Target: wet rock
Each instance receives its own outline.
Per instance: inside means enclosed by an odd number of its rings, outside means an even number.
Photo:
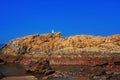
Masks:
[[[0,78],[1,80],[4,76],[5,77],[0,71]]]
[[[108,78],[104,75],[103,75],[99,77],[103,80],[106,80]]]
[[[42,80],[49,80],[53,78],[58,78],[58,79],[63,78],[67,78],[68,76],[68,75],[61,73],[63,72],[56,71],[56,72],[50,75],[46,76],[43,77]],[[56,80],[57,79],[55,79],[55,80]]]
[[[49,63],[49,60],[42,60],[44,61],[36,62],[32,62],[28,65],[25,66],[27,72],[31,72],[39,74],[48,75],[50,75],[54,73],[55,72],[51,67]]]
[[[93,79],[96,80],[100,79],[100,76],[93,76]]]
[[[109,80],[120,80],[120,75],[112,75]]]
[[[4,62],[1,58],[0,60],[0,63]]]
[[[0,64],[5,64],[5,63],[1,58],[0,60]]]
[[[56,72],[53,70],[47,70],[44,74],[45,76],[50,75]]]
[[[90,76],[90,77],[94,76],[98,76],[105,75],[105,70],[101,67],[95,66],[97,67],[88,67],[90,66],[86,67],[82,73],[84,74],[82,75]]]
[[[102,76],[95,76],[94,75],[93,80],[106,80],[108,78],[104,75]]]
[[[114,70],[110,70],[105,72],[107,73],[105,74],[112,75],[114,72]]]
[[[114,71],[113,75],[120,75],[120,71],[118,72],[119,71],[115,72]]]

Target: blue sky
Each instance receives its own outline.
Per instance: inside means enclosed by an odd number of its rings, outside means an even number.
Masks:
[[[0,43],[5,43],[13,39],[24,36],[33,34],[37,34],[51,33],[51,29],[54,28],[56,32],[62,32],[63,36],[67,36],[81,34],[98,35],[102,36],[106,36],[116,34],[120,34],[120,1],[118,0],[0,0]]]

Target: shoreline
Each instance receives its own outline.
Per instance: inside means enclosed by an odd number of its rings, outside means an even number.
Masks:
[[[8,77],[5,77],[0,80],[39,80],[34,76],[12,76]]]
[[[4,78],[8,77],[6,78],[8,79],[1,79],[4,80],[15,80],[14,78],[17,78],[15,77],[20,78],[18,79],[17,80],[21,79],[21,77],[23,77],[27,76],[27,80],[33,80],[28,78],[30,77],[28,76],[32,76],[38,78],[38,80],[40,79],[45,80],[50,80],[51,78],[55,79],[54,78],[56,79],[59,78],[63,78],[63,79],[65,78],[69,80],[69,78],[73,79],[74,80],[78,80],[84,78],[86,80],[93,80],[97,78],[97,80],[104,79],[104,80],[106,79],[110,79],[112,80],[114,78],[118,80],[120,79],[119,77],[120,73],[120,65],[119,67],[117,66],[85,66],[75,65],[77,66],[73,65],[51,65],[52,69],[55,70],[55,73],[48,75],[44,75],[43,73],[42,77],[40,73],[31,72],[27,72],[26,70],[26,73],[30,74],[28,75],[14,75],[6,76],[6,74]],[[13,64],[14,66],[14,63]],[[57,78],[56,77],[57,75]],[[12,79],[11,78],[12,76]]]

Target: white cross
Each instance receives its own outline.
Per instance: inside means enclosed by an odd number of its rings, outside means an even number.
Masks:
[[[54,29],[52,29],[52,33],[54,33]]]

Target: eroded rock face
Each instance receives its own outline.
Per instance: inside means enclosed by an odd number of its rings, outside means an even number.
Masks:
[[[105,64],[110,64],[114,65],[115,62],[119,62],[120,60],[120,35],[106,36],[108,37],[97,36],[83,35],[79,35],[67,37],[62,37],[61,33],[55,33],[51,34],[44,34],[42,35],[38,34],[24,37],[16,39],[3,46],[0,50],[1,55],[0,58],[1,59],[7,62],[14,63],[18,62],[18,63],[26,65],[30,64],[32,62],[37,62],[41,61],[45,59],[49,59],[51,64],[53,64],[60,65],[58,64],[67,65],[86,65],[93,66]]]

